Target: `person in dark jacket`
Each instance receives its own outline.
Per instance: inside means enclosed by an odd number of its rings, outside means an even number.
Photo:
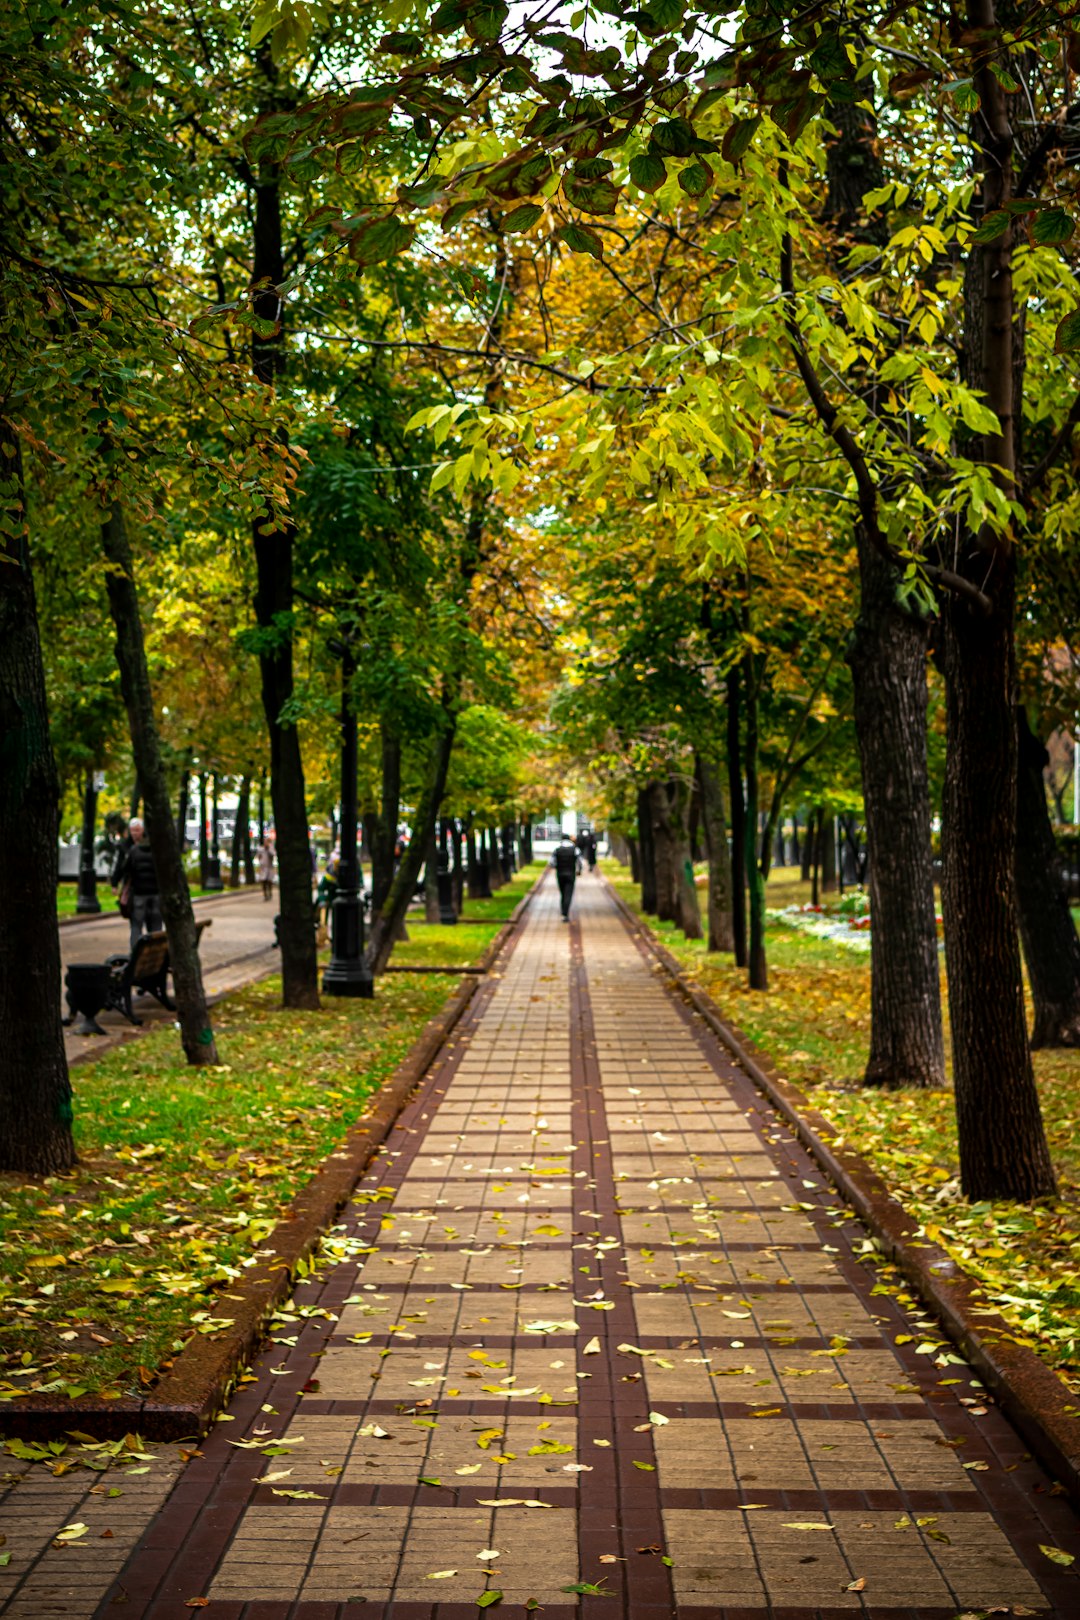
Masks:
[[[143,932],[152,932],[162,929],[162,918],[159,885],[152,854],[145,836],[145,827],[142,819],[136,818],[129,823],[130,842],[122,852],[112,876],[112,885],[115,891],[121,891],[126,883],[130,883],[130,946],[132,953]]]
[[[577,876],[581,869],[580,855],[573,840],[569,834],[563,834],[561,842],[555,850],[552,858],[560,893],[562,920],[569,921],[569,911]]]

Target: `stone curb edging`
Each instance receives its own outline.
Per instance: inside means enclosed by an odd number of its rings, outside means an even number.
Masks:
[[[1040,1463],[1056,1478],[1074,1500],[1080,1503],[1080,1400],[1034,1351],[1015,1342],[1010,1324],[983,1303],[979,1285],[937,1244],[919,1236],[920,1226],[861,1155],[840,1145],[837,1129],[816,1110],[800,1090],[777,1074],[770,1061],[741,1031],[726,1022],[709,995],[686,980],[683,968],[609,884],[609,889],[625,921],[657,959],[685,1000],[694,1008],[787,1123],[920,1297],[937,1315],[946,1332],[976,1370]]]
[[[57,927],[62,929],[80,925],[90,925],[104,921],[124,921],[117,910],[103,908],[99,913],[68,914],[57,918]],[[191,897],[192,906],[210,903],[217,904],[229,899],[251,897],[257,885],[242,885],[235,889],[227,888],[222,891]]]
[[[345,1204],[412,1093],[455,1028],[482,982],[481,974],[468,975],[422,1032],[395,1072],[374,1095],[369,1106],[339,1149],[327,1157],[263,1245],[274,1257],[251,1271],[232,1291],[240,1297],[227,1300],[234,1317],[229,1329],[211,1338],[197,1335],[188,1341],[152,1395],[111,1401],[90,1397],[73,1400],[32,1395],[0,1408],[0,1435],[38,1441],[58,1438],[73,1429],[100,1439],[115,1439],[134,1431],[147,1440],[166,1441],[202,1436],[225,1401],[236,1377],[259,1347],[271,1310],[291,1293],[296,1266],[312,1253]],[[544,874],[540,874],[476,964],[487,974],[514,933]]]

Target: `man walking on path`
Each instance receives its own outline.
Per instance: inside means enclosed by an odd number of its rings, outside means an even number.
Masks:
[[[269,839],[264,839],[258,850],[258,878],[261,884],[264,901],[270,901],[273,896],[274,868],[275,860],[274,851]]]
[[[564,921],[569,921],[569,911],[577,875],[581,869],[580,856],[574,842],[565,832],[552,857],[552,863],[555,868],[560,895],[562,917]]]
[[[133,953],[141,934],[162,929],[162,918],[158,878],[149,844],[145,840],[145,828],[142,819],[134,818],[129,824],[130,844],[121,855],[113,874],[112,887],[121,892],[129,885],[130,903],[130,946]]]

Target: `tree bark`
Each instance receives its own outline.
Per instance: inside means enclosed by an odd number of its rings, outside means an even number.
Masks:
[[[209,858],[207,792],[207,773],[199,772],[199,797],[200,819],[199,842],[199,887],[205,887]]]
[[[1014,641],[1015,561],[1008,538],[987,525],[977,535],[958,533],[954,568],[989,597],[990,611],[982,613],[957,596],[946,601],[942,617],[947,700],[947,754],[943,815],[943,901],[962,1188],[969,1198],[1027,1201],[1054,1194],[1055,1182],[1036,1091],[1025,1022],[1014,878],[1017,801],[1016,675]],[[982,389],[1000,427],[976,445],[976,455],[1010,497],[1014,486],[1012,227],[992,243],[972,245],[965,280],[965,367],[968,383]],[[980,199],[983,214],[999,209],[1011,197],[1014,145],[1004,92],[989,66],[997,46],[985,46],[973,80],[982,105],[974,121],[974,135],[985,156]],[[993,0],[968,0],[967,23],[985,40],[993,40],[997,26]]]
[[[741,711],[742,701],[740,672],[737,664],[726,674],[726,758],[730,804],[732,925],[735,961],[737,966],[746,966],[748,961],[745,862],[746,821],[742,766],[741,731]]]
[[[249,821],[251,780],[250,775],[243,775],[241,783],[231,845],[230,864],[230,883],[232,888],[238,888],[240,881],[240,867],[244,846],[244,834]]]
[[[217,1065],[218,1057],[202,978],[197,932],[156,723],[156,710],[149,676],[130,545],[122,506],[114,499],[102,524],[103,550],[107,564],[106,587],[116,638],[116,654],[134,756],[143,795],[147,833],[158,881],[183,1049],[189,1065]]]
[[[1059,856],[1048,809],[1043,773],[1050,755],[1031,730],[1024,708],[1017,706],[1018,741],[1017,830],[1015,869],[1020,931],[1034,1006],[1034,1016],[1030,1043],[1033,1048],[1080,1046],[1080,944],[1061,877]]]
[[[187,815],[189,799],[190,779],[190,770],[185,766],[182,770],[178,795],[177,820],[177,833],[182,852],[185,848]]]
[[[652,784],[648,784],[639,791],[637,798],[640,861],[641,910],[649,915],[655,915],[657,910],[657,879],[650,804],[650,795]]]
[[[649,787],[649,813],[656,883],[656,914],[659,920],[678,922],[678,899],[676,886],[675,841],[670,816],[670,798],[667,782],[653,781]]]
[[[471,815],[467,819],[465,834],[465,843],[467,867],[467,895],[470,900],[483,898],[483,885],[481,880],[480,859],[478,852],[476,833]]]
[[[861,591],[859,612],[849,652],[866,818],[871,929],[871,1040],[864,1084],[885,1087],[938,1087],[945,1083],[944,1055],[931,842],[931,811],[927,754],[927,628],[896,604],[897,571],[871,546],[861,528],[857,533]]]
[[[283,1004],[296,1009],[316,1009],[319,1005],[315,930],[312,926],[312,872],[304,774],[297,725],[282,718],[293,696],[293,527],[269,509],[254,522],[253,539],[257,581],[254,602],[256,620],[262,635],[259,655],[262,698],[269,736],[271,801],[273,806],[279,889]],[[284,303],[273,289],[285,279],[279,167],[269,162],[262,166],[253,186],[254,218],[253,285],[264,288],[253,296],[253,313],[276,324],[271,336],[252,335],[252,374],[265,386],[273,389],[284,368]],[[265,41],[258,62],[271,85],[277,75]],[[276,110],[276,99],[270,95],[266,111]]]
[[[402,752],[400,735],[383,718],[380,723],[381,761],[381,791],[379,812],[365,815],[363,819],[365,842],[368,848],[371,868],[372,908],[373,915],[381,908],[390,890],[394,876],[395,851],[399,816]]]
[[[699,903],[694,876],[689,816],[693,787],[690,780],[680,777],[675,780],[670,797],[670,822],[673,836],[672,853],[674,897],[677,923],[686,938],[696,940],[704,936]]]
[[[696,753],[696,768],[700,789],[703,827],[709,864],[707,911],[707,947],[709,951],[733,952],[734,946],[731,883],[731,859],[727,841],[723,799],[718,770],[714,761],[704,750]]]
[[[436,924],[440,923],[440,913],[437,876],[438,872],[438,840],[436,823],[433,821],[431,832],[424,858],[424,901],[426,922]]]
[[[820,887],[823,894],[836,892],[838,887],[836,833],[836,816],[823,808],[819,811],[818,852],[818,861],[820,877]]]
[[[757,841],[759,806],[758,762],[758,706],[754,653],[748,650],[743,659],[744,704],[746,717],[744,762],[746,785],[744,836],[744,854],[746,882],[749,898],[748,982],[751,989],[763,991],[768,989],[768,979],[765,942],[765,882],[758,856]]]
[[[413,836],[405,850],[385,901],[377,913],[373,907],[371,928],[366,956],[373,973],[381,973],[389,960],[416,886],[425,851],[429,846],[444,793],[455,733],[456,718],[452,711],[445,709],[444,725],[433,741],[426,778],[414,819]]]
[[[463,853],[464,840],[461,823],[457,817],[450,819],[449,828],[453,863],[452,872],[452,894],[456,913],[460,918],[463,908],[465,884],[465,875]]]
[[[58,873],[58,778],[49,731],[45,680],[28,537],[20,442],[6,421],[0,421],[0,920],[0,1170],[43,1176],[65,1171],[75,1163],[72,1099],[61,1024],[61,964],[56,917]]]
[[[489,827],[486,831],[485,837],[487,857],[488,879],[491,891],[495,891],[502,887],[505,881],[499,846],[498,833],[496,827]]]

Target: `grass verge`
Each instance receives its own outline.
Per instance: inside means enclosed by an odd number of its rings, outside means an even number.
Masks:
[[[466,966],[475,964],[494,939],[517,905],[532,887],[544,869],[543,863],[534,862],[524,868],[487,900],[465,901],[462,918],[454,925],[428,924],[417,913],[410,914],[407,924],[409,939],[395,946],[391,961],[393,966]]]
[[[271,978],[230,996],[214,1012],[222,1066],[209,1070],[185,1066],[172,1025],[161,1025],[74,1072],[78,1164],[71,1174],[36,1181],[0,1176],[3,1330],[0,1342],[0,1398],[11,1400],[36,1389],[111,1397],[141,1392],[194,1332],[214,1332],[229,1315],[228,1293],[296,1194],[352,1126],[368,1096],[394,1069],[459,981],[451,975],[383,977],[374,1002],[327,1001],[317,1014],[280,1010],[280,981]]]
[[[1059,1199],[1041,1204],[968,1203],[961,1194],[952,1090],[883,1092],[861,1086],[870,1037],[870,955],[800,932],[773,916],[767,930],[770,989],[766,994],[748,991],[745,973],[727,958],[707,954],[702,942],[689,942],[670,924],[643,917],[692,980],[713,998],[725,1018],[745,1032],[833,1124],[846,1144],[863,1155],[887,1182],[898,1200],[982,1287],[987,1298],[1013,1327],[1016,1340],[1034,1349],[1080,1391],[1080,1152],[1075,1123],[1080,1111],[1080,1051],[1036,1052],[1034,1062],[1044,1120],[1059,1180]],[[623,867],[605,861],[604,871],[621,897],[640,915],[638,890]],[[782,873],[768,886],[768,903],[778,908],[802,899],[790,873]],[[949,1028],[943,968],[942,989],[948,1051]]]

